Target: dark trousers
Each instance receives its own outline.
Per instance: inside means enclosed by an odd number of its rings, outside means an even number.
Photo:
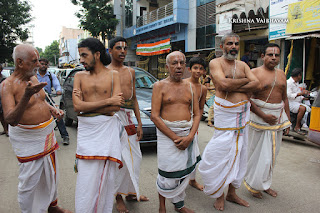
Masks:
[[[58,127],[60,134],[62,138],[69,137],[68,133],[66,129],[65,123],[64,122],[62,118],[60,121],[56,121],[56,123]]]

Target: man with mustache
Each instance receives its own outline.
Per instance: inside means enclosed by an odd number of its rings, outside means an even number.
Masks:
[[[128,139],[123,143],[122,154],[122,159],[124,166],[119,170],[117,170],[116,188],[117,192],[116,199],[116,208],[121,213],[129,212],[125,205],[122,194],[126,195],[126,201],[148,201],[149,199],[145,196],[139,194],[139,184],[140,166],[142,158],[139,141],[142,137],[143,133],[138,102],[136,97],[135,84],[135,70],[124,65],[123,63],[127,54],[127,50],[128,48],[126,39],[122,37],[116,37],[109,41],[109,51],[112,59],[111,64],[107,67],[110,69],[117,70],[119,74],[120,78],[121,89],[124,99],[124,104],[122,104],[120,110],[116,113],[125,127]],[[137,129],[132,121],[131,112],[134,111],[138,124]]]
[[[289,131],[290,123],[288,119],[290,116],[289,105],[287,95],[286,75],[282,70],[275,68],[279,63],[280,59],[280,47],[274,43],[269,43],[264,48],[262,55],[261,55],[264,63],[262,66],[254,69],[252,71],[261,83],[262,89],[253,93],[251,97],[251,110],[249,131],[248,154],[248,167],[244,181],[246,188],[250,191],[253,196],[262,199],[261,190],[274,197],[277,197],[277,192],[271,189],[272,177],[275,161],[280,149],[280,145],[282,140],[283,130],[286,130],[287,135]]]
[[[239,36],[233,33],[223,36],[220,47],[224,53],[222,57],[211,60],[209,66],[212,79],[216,89],[216,93],[214,107],[214,135],[204,150],[199,167],[199,171],[202,176],[204,184],[204,193],[213,198],[217,198],[214,207],[220,211],[224,210],[224,188],[230,185],[227,193],[226,200],[248,207],[248,202],[238,197],[235,192],[235,189],[240,187],[241,183],[246,171],[247,157],[247,125],[249,121],[250,109],[250,104],[248,96],[248,92],[258,89],[260,86],[258,79],[253,75],[248,65],[241,61],[236,60],[239,48]]]
[[[41,212],[57,213],[70,212],[57,206],[57,181],[59,173],[57,162],[56,150],[59,148],[54,132],[54,128],[55,124],[53,116],[59,119],[63,116],[63,111],[56,109],[45,101],[45,93],[43,89],[48,83],[40,83],[35,76],[36,69],[40,66],[39,61],[39,53],[34,47],[24,44],[20,44],[13,49],[13,58],[15,65],[15,69],[12,75],[7,78],[1,85],[1,95],[3,107],[4,118],[9,125],[9,138],[15,153],[20,164],[18,192],[18,200],[22,213]]]
[[[121,134],[124,130],[118,117],[114,115],[120,109],[120,105],[124,102],[121,91],[119,75],[117,71],[104,67],[110,63],[110,58],[107,54],[104,46],[97,38],[88,38],[78,43],[78,47],[80,58],[80,62],[85,66],[85,71],[77,72],[74,78],[73,103],[75,111],[78,112],[78,126],[76,159],[76,170],[78,171],[75,198],[75,209],[77,213],[88,212],[112,212],[115,190],[114,186],[116,177],[116,170],[122,166],[121,155],[121,144],[120,140],[123,134]]]
[[[169,77],[154,84],[152,99],[152,105],[151,118],[157,128],[157,145],[158,167],[157,188],[159,195],[159,212],[166,213],[165,200],[167,197],[174,205],[176,211],[185,213],[194,212],[184,206],[185,190],[188,185],[190,179],[190,175],[194,170],[197,164],[200,160],[200,154],[197,142],[195,136],[200,122],[199,101],[195,86],[190,82],[181,80],[186,66],[186,59],[183,53],[176,51],[167,55],[166,62],[166,67],[169,72]]]

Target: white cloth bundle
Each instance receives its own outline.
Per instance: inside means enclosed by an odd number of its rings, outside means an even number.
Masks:
[[[201,160],[196,136],[187,149],[183,150],[178,149],[173,141],[157,129],[157,147],[158,165],[158,169],[157,188],[159,193],[163,196],[170,199],[172,203],[177,203],[184,200],[186,187],[188,186],[190,173],[193,172],[197,164]],[[184,137],[188,135],[192,126],[192,121],[178,121],[172,122],[163,120],[166,125],[178,136]]]
[[[38,125],[25,125],[9,126],[9,138],[12,145],[14,151],[20,163],[22,163],[38,159],[44,156],[53,152],[59,148],[54,132],[54,128],[55,124],[53,117],[51,119],[45,122]]]
[[[121,145],[120,138],[123,134],[124,129],[120,122],[119,118],[116,116],[111,116],[100,115],[96,116],[88,117],[82,116],[78,116],[78,125],[77,146],[76,157],[82,159],[110,160],[118,162],[122,168],[121,155]]]
[[[226,100],[216,97],[215,100],[214,111],[215,131],[213,136],[207,145],[203,153],[201,162],[198,169],[202,177],[204,184],[204,192],[211,197],[216,198],[221,196],[225,187],[231,183],[235,188],[239,188],[246,171],[247,157],[247,125],[249,121],[250,109],[250,102],[244,101],[237,103],[232,103]]]
[[[248,149],[248,160],[247,171],[245,176],[244,183],[247,189],[253,193],[257,193],[260,191],[269,189],[271,185],[272,181],[272,177],[273,171],[275,164],[276,158],[279,152],[283,134],[282,130],[289,127],[291,124],[285,112],[283,102],[273,104],[262,101],[258,99],[250,99],[266,114],[271,114],[279,118],[277,123],[275,125],[271,125],[267,123],[261,118],[255,114],[251,112],[249,132]]]
[[[129,135],[124,130],[124,135],[121,139],[122,146],[121,159],[123,163],[123,167],[116,171],[116,181],[115,179],[116,192],[125,195],[132,194],[136,195],[137,199],[140,200],[139,186],[140,164],[141,164],[142,156],[140,148],[140,143],[137,139],[137,134]],[[123,126],[128,127],[129,125],[133,125],[132,128],[135,128],[131,116],[132,110],[128,109],[121,108],[116,114],[120,119]]]

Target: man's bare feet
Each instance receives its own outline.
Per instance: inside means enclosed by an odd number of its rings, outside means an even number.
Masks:
[[[221,197],[220,195],[219,199],[218,197],[214,203],[214,208],[218,210],[219,211],[223,211],[224,209],[224,192]]]
[[[182,213],[194,213],[194,211],[185,207],[181,208],[182,209],[175,208],[175,211]]]
[[[116,200],[116,208],[119,213],[128,213],[129,211],[126,207],[124,201],[122,197],[122,195],[118,194],[117,193]]]
[[[262,193],[260,192],[255,193],[253,192],[249,192],[253,195],[252,196],[257,198],[262,199]]]
[[[51,206],[48,208],[48,213],[73,213],[71,211],[64,209],[58,206],[53,206],[55,207]]]
[[[266,190],[263,191],[265,192],[273,197],[277,197],[277,192],[273,190],[270,188]]]
[[[189,182],[189,186],[190,185],[195,188],[201,191],[203,191],[203,187],[204,189],[203,185],[199,184],[196,180],[190,180]]]
[[[226,200],[230,202],[233,202],[246,207],[249,207],[249,203],[246,201],[237,196],[234,192],[233,194],[229,194],[226,196]]]
[[[137,201],[137,199],[136,195],[130,194],[125,197],[126,201]],[[140,196],[140,201],[149,201],[149,198],[143,195]]]

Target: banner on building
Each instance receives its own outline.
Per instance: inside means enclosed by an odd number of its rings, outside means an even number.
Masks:
[[[283,20],[288,18],[288,8],[289,4],[301,1],[303,0],[270,0],[269,3],[269,40],[273,40],[287,37],[286,32],[287,23],[282,21],[277,21],[279,20]]]
[[[320,30],[320,0],[307,0],[309,1],[304,1],[291,4],[289,4],[288,11],[288,17],[289,21],[287,25],[286,32],[286,34],[291,34],[302,33]]]
[[[163,40],[153,43],[141,44],[137,44],[136,55],[147,56],[158,55],[166,53],[169,53],[171,49],[170,38]]]

